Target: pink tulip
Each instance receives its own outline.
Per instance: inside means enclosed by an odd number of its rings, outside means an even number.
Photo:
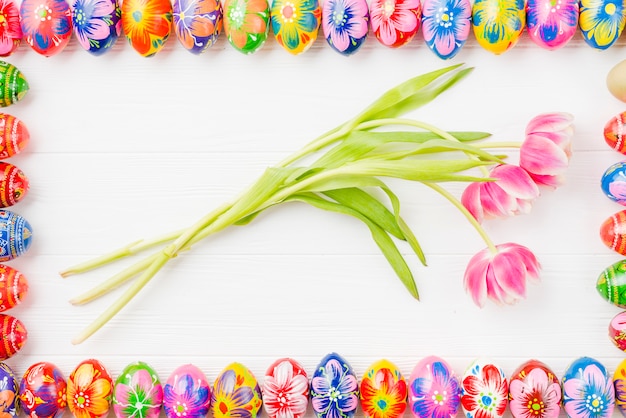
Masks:
[[[470,261],[464,276],[464,283],[465,289],[471,296],[473,300],[479,307],[484,307],[487,297],[499,304],[512,304],[526,297],[526,284],[527,280],[538,282],[540,266],[534,254],[527,248],[521,245],[512,243],[507,243],[495,246],[497,252],[493,252],[489,247],[476,254]]]
[[[529,212],[533,202],[540,194],[538,187],[530,176],[525,170],[518,166],[506,164],[502,164],[494,167],[488,175],[496,181],[477,182],[470,184],[463,193],[461,201],[478,222],[492,218],[501,218]]]
[[[567,113],[548,113],[537,116],[530,121],[526,129],[526,138],[520,148],[520,166],[526,170],[537,184],[555,188],[561,185],[564,181],[564,174],[569,164],[569,160],[572,154],[571,141],[573,134],[573,116]]]

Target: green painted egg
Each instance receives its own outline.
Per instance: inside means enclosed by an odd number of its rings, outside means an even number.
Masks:
[[[23,98],[29,89],[29,85],[26,79],[20,70],[12,64],[2,61],[0,61],[0,87],[1,91],[0,98],[0,107],[6,107],[17,102]]]
[[[622,260],[609,266],[602,272],[597,281],[596,287],[599,293],[604,299],[618,307],[626,308],[626,260]]]

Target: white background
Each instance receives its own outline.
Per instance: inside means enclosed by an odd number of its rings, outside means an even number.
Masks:
[[[163,382],[178,365],[194,363],[213,381],[224,367],[234,361],[244,363],[260,380],[271,362],[286,355],[300,361],[311,375],[323,356],[334,350],[350,362],[359,377],[376,359],[389,358],[407,376],[424,356],[436,355],[446,359],[459,376],[477,356],[492,360],[508,374],[531,357],[543,361],[561,377],[570,362],[581,356],[593,356],[613,372],[625,356],[607,338],[609,320],[621,311],[598,296],[594,284],[604,268],[624,258],[605,247],[598,235],[601,222],[622,208],[604,196],[599,186],[602,173],[611,164],[626,158],[606,146],[602,132],[606,121],[626,108],[608,92],[604,81],[609,70],[626,56],[622,41],[605,51],[594,50],[583,42],[580,33],[563,49],[547,52],[529,41],[526,32],[518,45],[499,57],[481,48],[473,38],[452,61],[442,61],[426,48],[421,33],[404,49],[386,49],[370,34],[365,46],[351,57],[340,56],[320,38],[304,55],[292,56],[271,39],[251,57],[238,53],[223,37],[200,57],[188,53],[173,36],[154,58],[141,58],[123,38],[105,56],[95,57],[82,50],[74,39],[64,51],[47,59],[23,44],[8,60],[24,72],[32,88],[22,102],[4,110],[24,120],[32,135],[28,150],[10,160],[24,171],[31,181],[31,192],[12,210],[26,217],[34,228],[34,243],[27,254],[9,263],[28,277],[31,291],[23,304],[8,312],[22,320],[30,332],[26,346],[7,363],[20,375],[34,362],[51,361],[68,375],[79,362],[90,357],[101,360],[115,378],[128,363],[141,360],[153,365]],[[528,287],[528,299],[514,306],[477,308],[463,289],[462,278],[468,260],[485,246],[461,214],[431,190],[419,184],[391,182],[403,201],[402,213],[424,247],[429,267],[422,266],[407,246],[400,246],[416,276],[422,300],[417,303],[404,289],[360,222],[296,203],[273,208],[248,226],[229,228],[171,262],[115,319],[81,346],[70,343],[120,292],[79,308],[67,302],[129,263],[62,280],[58,271],[133,241],[185,227],[250,184],[265,169],[361,110],[385,90],[410,77],[457,62],[476,67],[470,76],[413,116],[450,130],[485,130],[494,134],[494,140],[522,140],[525,125],[533,116],[546,111],[568,111],[575,116],[574,152],[565,187],[543,192],[529,215],[485,224],[495,243],[514,242],[528,246],[542,262],[542,283]],[[460,197],[463,184],[449,184],[448,189]]]

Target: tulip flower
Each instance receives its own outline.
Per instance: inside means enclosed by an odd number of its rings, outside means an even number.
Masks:
[[[489,177],[495,181],[477,182],[471,183],[464,191],[461,199],[462,203],[480,223],[485,219],[506,217],[529,212],[533,202],[539,195],[539,189],[529,174],[522,167],[506,164],[501,164],[494,167],[489,173]]]
[[[525,169],[537,184],[554,188],[560,186],[564,181],[564,173],[568,166],[572,152],[571,147],[571,141],[573,134],[573,116],[567,113],[548,113],[537,116],[530,121],[526,129],[526,138],[520,149],[520,166]]]
[[[488,298],[500,304],[512,304],[526,297],[526,285],[527,281],[535,282],[539,280],[540,265],[534,254],[527,248],[521,245],[513,243],[498,244],[493,248],[487,248],[476,254],[470,261],[464,275],[464,283],[465,289],[471,296],[473,300],[479,307],[483,307]]]

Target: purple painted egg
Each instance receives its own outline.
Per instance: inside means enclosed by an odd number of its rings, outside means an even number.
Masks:
[[[75,417],[88,418],[103,418],[108,416],[109,412],[113,386],[112,378],[102,363],[95,359],[88,359],[83,361],[72,371],[67,382],[67,396],[69,409]]]
[[[570,418],[608,418],[612,416],[615,404],[615,394],[613,382],[605,367],[595,359],[588,357],[582,357],[573,361],[564,373],[562,380],[563,396],[563,409]]]
[[[359,401],[359,392],[358,381],[355,372],[348,362],[336,353],[330,353],[323,358],[316,368],[311,381],[311,395],[313,411],[318,418],[331,418],[341,413],[342,418],[349,418],[355,416],[356,411]]]
[[[0,412],[5,418],[18,416],[20,412],[19,393],[19,385],[13,370],[5,363],[0,363]]]
[[[74,33],[80,46],[87,51],[97,56],[101,55],[111,49],[121,34],[121,9],[118,0],[73,0],[72,7],[72,24]]]
[[[322,27],[323,33],[328,44],[336,51],[343,55],[350,55],[357,51],[363,44],[366,39],[369,28],[369,14],[368,5],[366,0],[353,0],[348,3],[341,0],[328,0],[323,3],[322,12]]]
[[[626,207],[626,162],[618,162],[607,168],[601,178],[601,188],[605,195],[610,199]]]
[[[209,384],[205,375],[199,368],[191,364],[186,364],[177,368],[169,377],[164,387],[163,408],[168,418],[191,417],[205,417],[208,413],[211,400],[211,392]]]
[[[262,387],[263,405],[265,411],[270,418],[279,418],[283,417],[302,418],[306,412],[308,403],[309,385],[307,374],[303,367],[295,360],[288,358],[281,358],[270,365],[265,374],[265,379]]]
[[[242,410],[246,410],[245,414],[247,418],[256,418],[261,408],[262,402],[262,395],[260,387],[255,376],[247,367],[240,363],[231,363],[223,370],[217,378],[214,383],[212,394],[212,410],[214,418],[235,418],[240,416]]]
[[[459,382],[454,372],[445,360],[435,356],[430,356],[421,360],[414,368],[409,378],[409,406],[411,411],[416,418],[431,418],[432,416],[445,417],[454,417],[459,409],[460,399],[460,387]]]
[[[501,418],[505,413],[508,402],[508,381],[502,369],[488,361],[482,360],[475,360],[468,368],[463,376],[461,383],[461,404],[465,418],[478,418],[482,417],[497,418]]]
[[[25,41],[38,53],[47,57],[57,54],[66,47],[69,42],[72,32],[72,21],[70,8],[68,3],[64,0],[23,0],[20,6],[21,26]]]
[[[509,408],[514,418],[526,418],[529,416],[536,418],[557,418],[559,415],[562,396],[561,387],[558,379],[552,370],[542,362],[533,359],[526,362],[517,368],[510,378],[509,393]]]
[[[151,366],[144,362],[139,361],[130,364],[125,367],[115,382],[112,402],[115,415],[119,418],[132,418],[140,416],[144,418],[156,418],[159,416],[163,400],[163,388],[157,374]]]
[[[185,49],[195,54],[200,54],[215,43],[222,29],[223,21],[223,11],[221,2],[218,0],[174,0],[173,5],[173,22],[174,30],[179,41]]]
[[[62,416],[67,405],[66,394],[66,381],[60,369],[55,365],[49,362],[40,362],[32,365],[26,370],[20,383],[19,395],[19,399],[24,410],[25,414],[33,418],[45,418],[58,417]]]

